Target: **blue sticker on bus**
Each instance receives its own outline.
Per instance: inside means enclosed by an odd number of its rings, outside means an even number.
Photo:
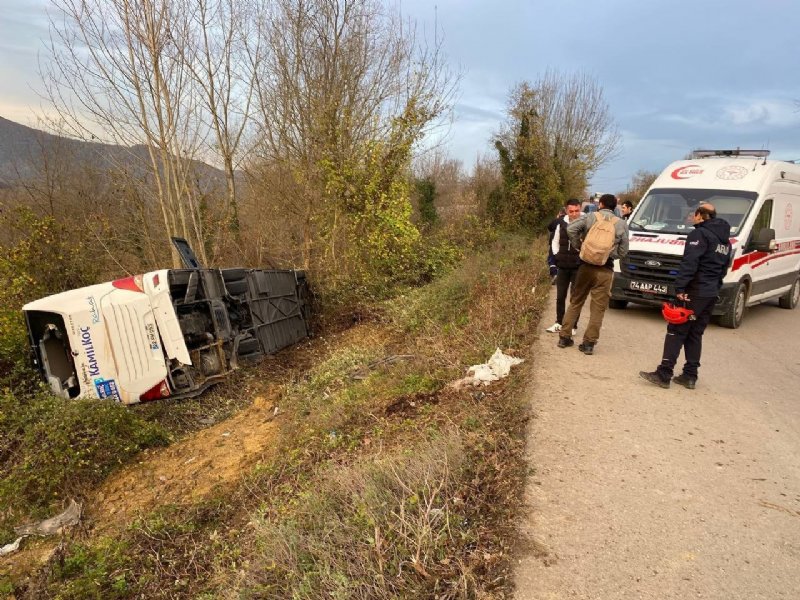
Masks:
[[[110,398],[118,402],[121,402],[121,398],[117,388],[115,380],[107,380],[100,378],[94,380],[96,390],[100,399],[105,399]]]

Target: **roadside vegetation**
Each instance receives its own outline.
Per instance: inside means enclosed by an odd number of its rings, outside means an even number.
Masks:
[[[231,391],[248,385],[248,378],[268,379],[279,402],[277,446],[234,487],[199,501],[153,507],[122,531],[97,539],[87,527],[70,531],[47,562],[22,581],[9,576],[4,585],[19,598],[147,598],[206,597],[294,598],[503,597],[508,593],[514,517],[525,473],[522,455],[527,412],[521,391],[527,366],[518,366],[509,379],[485,387],[456,390],[446,384],[463,376],[468,365],[486,360],[497,346],[524,358],[548,288],[542,243],[523,237],[503,234],[435,281],[372,304],[350,328],[326,331],[294,354],[293,361],[308,364],[302,371],[257,367],[201,401],[207,412],[198,412],[194,402],[141,406],[133,410],[92,402],[64,404],[82,418],[71,419],[59,410],[45,412],[35,403],[8,407],[37,420],[39,436],[20,440],[13,457],[4,461],[3,486],[23,482],[20,459],[38,467],[24,498],[8,494],[16,518],[23,506],[56,506],[65,495],[87,497],[102,474],[134,457],[137,450],[191,434],[217,406],[223,419]],[[83,472],[81,460],[66,464],[61,456],[83,454],[94,470]],[[60,443],[66,429],[72,435],[69,444]]]
[[[521,395],[530,360],[527,350],[548,286],[544,227],[567,198],[583,196],[592,173],[615,153],[619,139],[598,82],[581,74],[548,73],[510,89],[506,118],[492,139],[496,156],[480,156],[469,169],[440,150],[423,151],[431,132],[450,118],[460,76],[448,67],[439,30],[429,39],[383,0],[198,0],[175,7],[161,1],[52,0],[51,46],[42,61],[43,92],[57,117],[41,124],[59,137],[42,135],[0,188],[0,546],[15,540],[15,527],[57,514],[71,498],[96,507],[101,486],[253,409],[256,418],[275,425],[259,459],[201,497],[171,497],[140,510],[133,520],[112,527],[89,514],[56,541],[27,538],[20,553],[0,558],[0,593],[14,598],[497,598],[508,596],[515,514],[525,474],[521,437],[528,417]],[[315,295],[313,338],[244,370],[199,398],[178,403],[169,399],[130,408],[92,400],[67,401],[50,396],[28,365],[28,342],[21,306],[37,297],[178,264],[170,236],[185,237],[207,267],[298,268],[306,271]],[[455,389],[449,383],[463,377],[468,366],[485,362],[496,349],[528,359],[509,378],[486,387]]]

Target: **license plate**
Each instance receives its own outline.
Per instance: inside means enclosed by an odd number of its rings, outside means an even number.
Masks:
[[[668,286],[664,284],[631,280],[629,283],[629,288],[643,293],[664,294],[668,294]]]

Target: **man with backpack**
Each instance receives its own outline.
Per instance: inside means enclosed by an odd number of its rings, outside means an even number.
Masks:
[[[628,252],[628,229],[626,221],[613,214],[617,204],[615,195],[605,194],[599,198],[599,209],[572,223],[566,228],[571,244],[579,250],[580,265],[572,289],[569,305],[559,335],[558,348],[566,348],[574,345],[571,334],[587,298],[591,295],[590,314],[589,323],[584,333],[583,342],[579,346],[579,350],[587,355],[591,355],[598,340],[604,315],[608,306],[613,278],[613,260],[624,258]]]

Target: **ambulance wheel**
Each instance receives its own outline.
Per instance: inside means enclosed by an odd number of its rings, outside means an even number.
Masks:
[[[800,301],[800,276],[794,282],[791,289],[779,298],[779,307],[786,309],[794,309]]]
[[[613,298],[609,300],[609,308],[614,309],[621,310],[627,308],[628,300],[613,299]]]
[[[719,317],[719,324],[723,327],[734,329],[738,328],[741,324],[743,320],[745,312],[747,297],[747,286],[743,283],[739,283],[732,302],[726,312]]]

